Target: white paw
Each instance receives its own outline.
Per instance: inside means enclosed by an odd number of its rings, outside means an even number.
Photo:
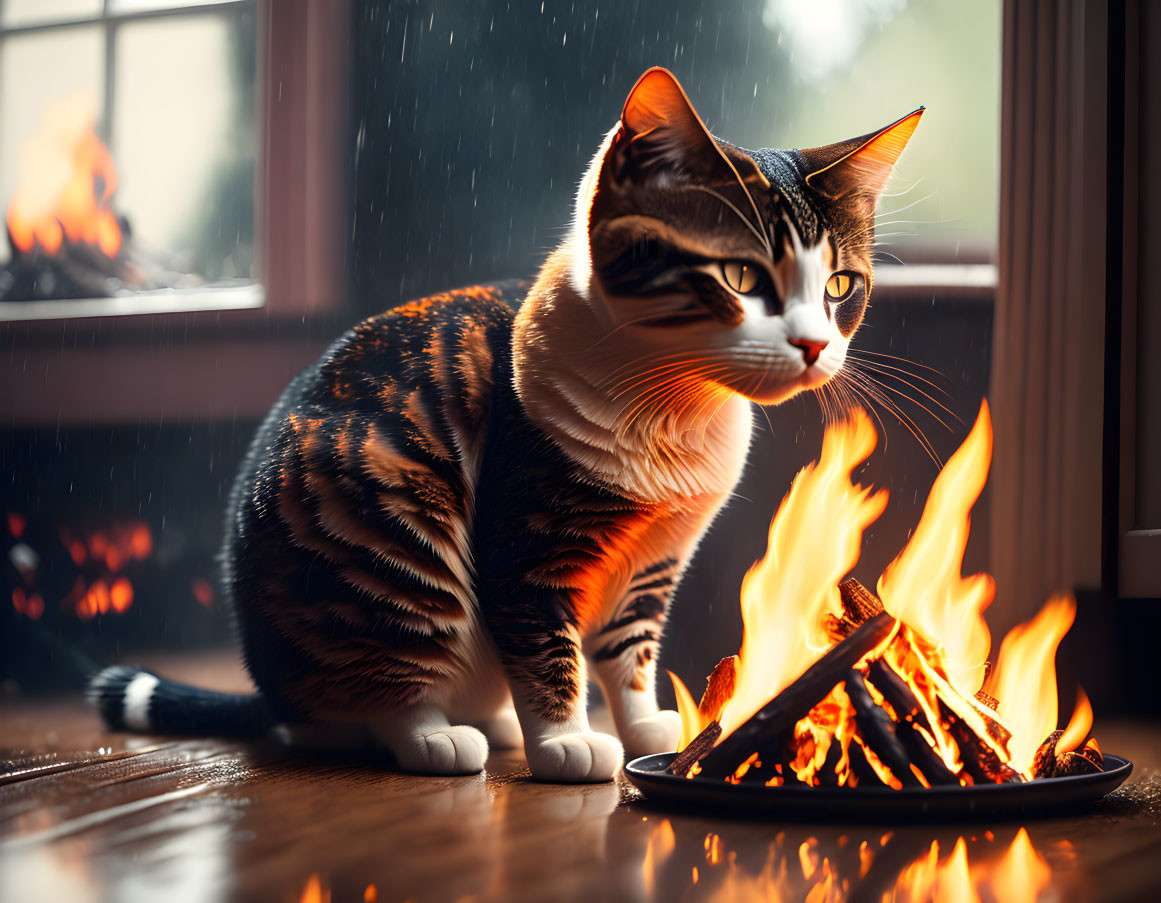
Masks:
[[[523,742],[521,727],[514,709],[508,708],[499,712],[492,718],[479,725],[487,738],[490,746],[495,749],[519,749]]]
[[[438,775],[454,775],[473,774],[482,771],[488,754],[488,742],[478,729],[465,725],[443,727],[427,733],[414,733],[401,742],[397,741],[391,745],[401,768],[419,773]]]
[[[612,736],[592,731],[585,731],[546,738],[534,744],[526,745],[526,754],[532,775],[540,780],[576,783],[594,783],[612,780],[623,761],[623,752],[620,742]]]
[[[630,723],[622,732],[622,739],[627,755],[631,758],[658,753],[672,752],[676,750],[681,735],[681,720],[679,714],[672,710],[664,710]]]

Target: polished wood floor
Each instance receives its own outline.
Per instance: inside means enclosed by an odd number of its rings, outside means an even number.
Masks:
[[[1147,901],[1161,898],[1161,727],[1141,723],[1097,723],[1102,747],[1137,761],[1131,784],[1090,813],[1067,818],[967,825],[808,825],[659,811],[624,782],[578,788],[532,782],[520,755],[493,756],[485,776],[445,779],[399,775],[377,760],[296,755],[274,745],[109,735],[77,698],[51,702],[11,700],[0,704],[0,899],[6,903],[258,900],[310,903],[360,901],[719,900],[835,901],[948,899],[1051,900]],[[240,680],[232,662],[168,661],[167,673],[231,688]],[[1020,827],[1026,827],[1041,867],[1012,869],[1003,856]]]

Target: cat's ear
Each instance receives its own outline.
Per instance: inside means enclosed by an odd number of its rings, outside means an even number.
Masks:
[[[639,182],[652,176],[685,174],[703,177],[714,172],[737,177],[737,173],[710,134],[675,77],[667,69],[656,67],[645,72],[630,91],[624,106],[618,130],[608,158],[614,180]]]
[[[799,151],[805,164],[806,184],[828,198],[837,199],[855,193],[870,195],[876,200],[882,192],[893,167],[912,136],[925,109],[922,107],[880,130],[857,138],[835,144]]]

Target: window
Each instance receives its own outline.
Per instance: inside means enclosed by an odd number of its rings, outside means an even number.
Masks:
[[[882,249],[912,263],[920,261],[975,263],[994,260],[997,237],[999,190],[999,125],[1001,6],[999,0],[954,4],[943,0],[816,0],[766,0],[762,18],[767,38],[776,41],[786,68],[772,85],[755,85],[756,96],[781,135],[791,136],[803,146],[827,143],[878,129],[924,104],[927,108],[920,128],[899,164],[880,209],[878,240]]]
[[[255,186],[258,151],[256,0],[175,3],[164,0],[1,0],[0,5],[0,196],[7,209],[10,257],[0,273],[0,319],[103,313],[258,306],[263,295],[254,282]]]

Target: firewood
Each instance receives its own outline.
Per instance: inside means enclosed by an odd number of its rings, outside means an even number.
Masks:
[[[840,618],[831,613],[824,614],[823,626],[831,642],[835,644],[840,643],[851,635],[858,626],[845,618]]]
[[[858,741],[852,739],[848,747],[848,756],[851,770],[857,779],[859,787],[874,787],[883,788],[887,787],[870,764],[866,757],[862,747]]]
[[[1036,779],[1055,777],[1057,759],[1056,746],[1063,734],[1062,730],[1054,730],[1046,739],[1037,750],[1033,762],[1033,776]]]
[[[882,658],[878,658],[868,664],[868,678],[891,706],[900,721],[913,723],[925,729],[930,734],[934,734],[926,715],[913,692],[902,677]]]
[[[894,710],[897,719],[896,734],[908,754],[909,759],[920,771],[932,786],[943,785],[950,786],[958,784],[958,780],[918,729],[921,725],[928,733],[932,733],[930,723],[913,692],[899,674],[880,657],[869,664],[867,677]]]
[[[843,680],[847,671],[889,636],[897,622],[885,611],[865,622],[847,639],[830,649],[785,690],[761,708],[748,720],[706,754],[701,761],[702,773],[708,777],[724,777],[734,772],[740,763],[755,751],[793,730],[794,725],[825,697],[836,684]]]
[[[852,578],[841,582],[839,586],[840,597],[846,619],[852,621],[855,625],[861,624],[884,611],[884,606],[877,596],[856,580]]]
[[[1054,776],[1070,776],[1103,772],[1103,756],[1094,738],[1090,738],[1081,750],[1064,752],[1056,754]]]
[[[1057,758],[1055,774],[1056,777],[1064,777],[1100,773],[1103,769],[1096,762],[1079,752],[1070,751],[1059,754]]]
[[[993,711],[993,712],[998,711],[998,700],[981,689],[975,695],[975,699],[983,705]]]
[[[718,721],[725,705],[733,695],[737,677],[738,655],[732,655],[720,660],[711,673],[699,704],[699,714],[710,721]]]
[[[941,716],[958,747],[965,771],[970,775],[975,783],[1014,783],[1022,780],[1018,774],[1009,766],[1001,762],[995,752],[961,719],[956,715],[941,701],[939,704]]]
[[[882,707],[876,704],[868,689],[861,673],[855,669],[850,669],[845,680],[845,688],[856,713],[856,722],[864,742],[904,786],[919,787],[921,783],[912,771],[909,756],[896,734],[896,724]]]
[[[721,734],[721,727],[717,721],[713,721],[682,750],[666,770],[668,774],[686,776],[695,763],[714,746]]]

